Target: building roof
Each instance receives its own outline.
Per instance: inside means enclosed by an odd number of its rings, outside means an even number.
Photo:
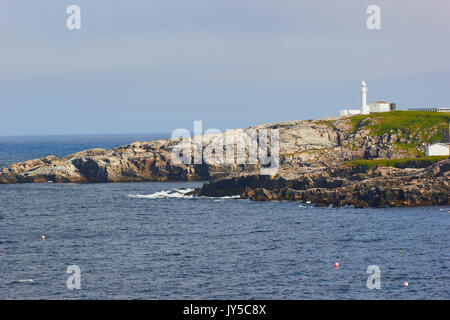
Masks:
[[[450,147],[450,143],[440,142],[438,143],[434,143],[429,146],[439,145],[443,146]]]

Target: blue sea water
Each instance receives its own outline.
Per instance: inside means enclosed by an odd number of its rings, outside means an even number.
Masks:
[[[318,208],[300,202],[282,202],[260,203],[231,198],[218,199],[189,197],[185,195],[187,190],[200,186],[203,182],[151,182],[145,183],[77,184],[32,184],[0,185],[0,298],[5,299],[450,299],[450,254],[449,249],[450,207],[361,209],[347,208]],[[0,167],[16,162],[52,154],[60,156],[94,147],[110,148],[135,141],[167,137],[163,135],[107,136],[12,137],[0,138]],[[71,264],[81,268],[81,290],[69,290],[65,282],[69,276],[66,271]],[[378,265],[381,272],[381,289],[367,289],[368,265]],[[332,265],[339,261],[339,269]]]

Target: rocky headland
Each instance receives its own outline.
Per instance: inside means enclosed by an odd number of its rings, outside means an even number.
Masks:
[[[221,161],[196,164],[192,161],[186,164],[172,161],[172,149],[182,143],[202,149],[215,144],[221,135],[203,135],[200,146],[195,146],[194,138],[159,140],[147,142],[137,142],[111,150],[99,149],[87,150],[60,158],[50,155],[45,157],[14,164],[0,170],[0,184],[38,182],[76,183],[189,180],[206,180],[210,182],[193,193],[210,196],[237,195],[257,201],[278,200],[309,201],[318,205],[332,205],[336,206],[353,205],[360,207],[431,205],[448,204],[449,192],[449,172],[450,160],[446,158],[420,159],[429,143],[446,139],[450,115],[443,113],[434,113],[398,111],[388,113],[296,121],[260,125],[250,128],[257,131],[265,129],[279,129],[279,156],[277,173],[273,175],[260,175],[261,163],[229,163]],[[393,163],[358,164],[359,159],[370,161],[378,159],[400,160]],[[236,130],[231,133],[236,136],[247,136],[246,130]],[[228,145],[215,145],[225,151]]]

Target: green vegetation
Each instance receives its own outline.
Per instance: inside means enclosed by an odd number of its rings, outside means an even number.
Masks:
[[[411,141],[426,143],[431,143],[435,141],[440,141],[448,130],[448,126],[450,122],[450,114],[441,112],[399,111],[391,111],[393,112],[377,113],[366,115],[355,115],[350,118],[354,131],[362,127],[366,127],[370,129],[372,135],[379,136],[386,134],[393,133],[398,134],[400,138],[405,138]]]
[[[449,156],[425,156],[418,158],[393,159],[372,159],[374,160],[363,159],[351,161],[344,163],[345,165],[350,166],[358,166],[371,168],[376,166],[385,167],[408,168],[422,168],[428,166],[432,164],[449,158]]]
[[[410,144],[397,142],[393,143],[397,150],[404,150],[410,153],[411,156],[421,156],[425,155],[425,152],[419,150],[419,146],[417,141],[412,141],[409,143]]]
[[[315,120],[315,123],[322,125],[324,125],[330,128],[334,128],[333,121],[331,120]]]
[[[295,155],[297,153],[281,153],[280,156],[290,157]]]
[[[398,142],[394,143],[395,146],[400,149],[409,150],[415,152],[417,150],[418,144],[416,141],[412,141],[412,142],[408,144],[404,143],[400,143]]]

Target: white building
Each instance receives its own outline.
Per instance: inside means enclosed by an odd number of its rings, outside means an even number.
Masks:
[[[378,101],[369,104],[369,109],[370,113],[387,112],[391,111],[390,110],[390,104],[386,102],[382,101]]]
[[[446,143],[436,143],[425,147],[427,148],[426,149],[426,156],[441,156],[450,155],[449,148],[450,144]]]
[[[342,116],[360,114],[366,114],[380,112],[388,112],[392,110],[389,103],[383,101],[379,101],[371,103],[367,106],[367,86],[364,80],[363,80],[360,87],[361,97],[361,109],[346,109],[340,110],[340,115]]]

